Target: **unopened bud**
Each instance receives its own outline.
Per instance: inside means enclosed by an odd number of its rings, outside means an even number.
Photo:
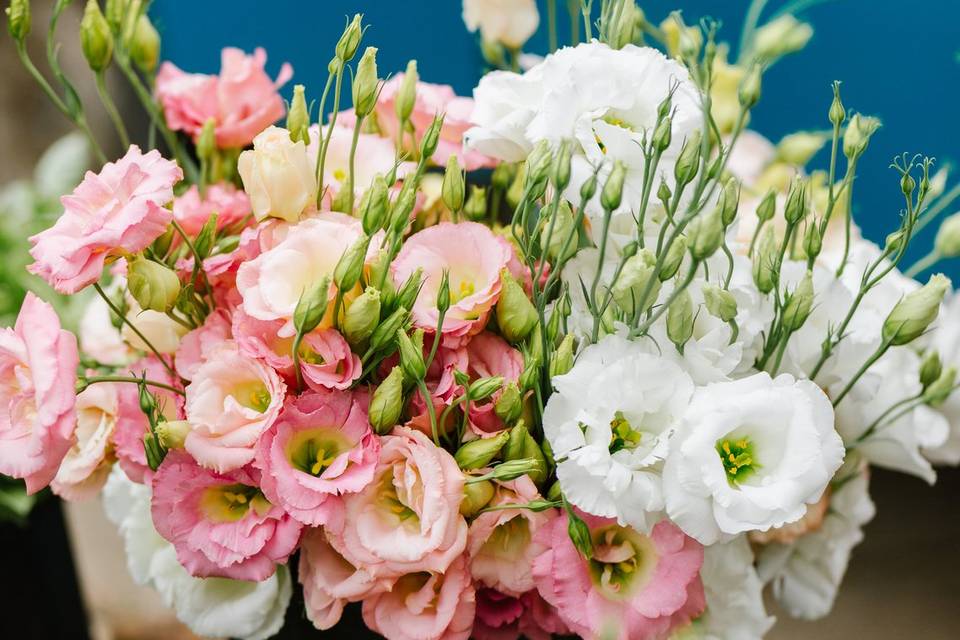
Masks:
[[[658,279],[663,282],[674,277],[682,263],[687,247],[687,241],[686,236],[679,236],[668,248],[658,275]]]
[[[162,446],[168,449],[182,449],[187,435],[191,432],[191,427],[190,423],[184,420],[178,420],[176,421],[162,421],[157,424],[156,428],[156,432]]]
[[[950,216],[944,220],[939,229],[935,241],[935,247],[936,251],[941,257],[950,258],[960,256],[960,211]]]
[[[469,397],[471,400],[482,401],[492,396],[503,387],[504,380],[502,376],[492,376],[490,377],[480,378],[469,385]]]
[[[867,147],[871,137],[880,127],[882,122],[877,118],[868,116],[864,116],[858,113],[853,116],[846,128],[843,138],[843,152],[849,158],[856,158],[863,154]]]
[[[408,334],[402,329],[397,329],[396,336],[400,359],[400,365],[404,373],[408,380],[415,381],[422,380],[426,372],[426,367],[423,355],[423,350],[417,346]]]
[[[410,223],[411,219],[411,215],[416,205],[416,188],[413,181],[409,181],[404,183],[392,207],[390,214],[390,225],[393,231],[398,234],[402,234]]]
[[[6,14],[8,19],[8,30],[12,38],[17,41],[21,41],[25,39],[31,30],[31,17],[30,4],[29,0],[12,0],[6,10]]]
[[[451,302],[449,282],[449,271],[443,270],[441,277],[441,281],[437,291],[436,300],[436,307],[440,314],[445,314],[449,308]]]
[[[699,168],[702,137],[698,129],[696,130],[685,140],[676,164],[674,168],[674,174],[678,187],[686,184],[693,180]]]
[[[758,206],[756,212],[756,214],[760,222],[765,222],[770,220],[774,217],[776,210],[776,195],[775,191],[771,189],[765,195]]]
[[[80,26],[81,49],[91,69],[95,72],[102,72],[111,62],[113,50],[113,37],[106,19],[100,9],[98,0],[88,0]]]
[[[815,218],[808,223],[805,231],[803,243],[804,252],[808,260],[815,259],[820,253],[822,249],[822,235],[820,232],[820,225]]]
[[[655,274],[656,257],[650,249],[644,248],[625,261],[619,277],[615,282],[611,292],[618,306],[629,315],[644,312],[652,306],[656,300],[660,289],[660,281]],[[650,289],[643,308],[639,308],[640,299],[649,285]]]
[[[596,193],[598,185],[598,179],[596,174],[594,173],[587,178],[581,186],[580,191],[580,196],[582,201],[586,202],[590,201]]]
[[[784,308],[782,322],[784,327],[787,331],[794,332],[800,329],[809,316],[813,306],[814,294],[812,274],[808,271],[800,281],[793,293],[788,296]]]
[[[626,174],[626,166],[620,161],[615,159],[612,170],[603,187],[600,198],[601,205],[605,211],[615,211],[621,204]]]
[[[512,343],[517,343],[523,340],[530,332],[538,321],[538,315],[536,310],[521,286],[505,268],[501,274],[501,281],[502,285],[501,294],[496,306],[497,323],[504,337]]]
[[[694,315],[693,310],[693,301],[688,291],[683,290],[674,299],[667,311],[667,336],[682,353],[683,347],[693,334]]]
[[[163,313],[173,308],[180,291],[181,285],[177,274],[165,265],[142,258],[137,258],[128,263],[127,274],[127,283],[129,291],[142,309],[157,311]]]
[[[806,183],[802,179],[797,178],[792,183],[788,193],[787,200],[784,211],[784,217],[787,222],[791,224],[795,224],[801,220],[805,215],[807,210],[806,189]]]
[[[927,284],[903,297],[894,307],[884,322],[882,329],[883,341],[893,346],[901,346],[909,343],[924,333],[936,317],[945,293],[951,289],[950,279],[940,273],[931,276]]]
[[[923,388],[925,389],[939,378],[942,372],[942,363],[937,351],[933,350],[929,350],[924,356],[920,366],[919,375],[919,380]]]
[[[756,32],[754,43],[754,52],[757,57],[766,61],[770,61],[787,54],[793,53],[804,48],[813,34],[813,29],[809,24],[798,21],[793,15],[787,13],[759,28]]]
[[[568,534],[574,546],[583,557],[588,560],[592,558],[593,554],[593,542],[591,532],[585,522],[568,506],[567,510],[568,524]]]
[[[943,371],[936,381],[932,383],[924,390],[923,397],[924,402],[928,405],[935,408],[941,405],[947,400],[954,390],[956,380],[957,372],[955,367],[949,367]]]
[[[130,42],[130,54],[136,66],[145,74],[152,74],[158,67],[160,51],[160,36],[146,13],[142,13],[137,20]]]
[[[198,156],[200,159],[209,161],[213,158],[217,150],[216,137],[216,119],[211,117],[205,121],[198,138],[196,147]]]
[[[367,287],[365,291],[350,303],[345,313],[341,328],[346,339],[351,346],[356,347],[364,346],[379,323],[381,305],[380,292],[372,287]]]
[[[372,394],[368,410],[369,422],[374,431],[380,435],[386,434],[398,423],[403,407],[403,374],[400,366],[395,366]]]
[[[651,139],[652,146],[657,153],[662,153],[670,146],[672,138],[672,120],[668,114],[658,121]]]
[[[789,164],[801,167],[807,164],[820,150],[829,138],[822,133],[799,132],[784,137],[777,146],[776,152],[779,159]]]
[[[834,96],[828,114],[828,118],[833,125],[838,127],[846,120],[846,111],[842,103],[839,90],[840,84],[839,82],[834,82],[833,87]]]
[[[456,154],[450,154],[447,162],[442,185],[442,199],[445,206],[452,212],[458,212],[463,208],[465,196],[465,185],[463,173],[458,161]]]
[[[309,130],[310,122],[310,117],[307,104],[305,97],[305,90],[304,85],[299,84],[294,86],[294,93],[289,112],[287,116],[286,127],[293,142],[297,142],[301,141],[306,145],[310,144]]]
[[[396,113],[400,122],[404,123],[409,120],[414,108],[416,101],[416,91],[419,78],[416,60],[410,60],[407,65],[405,74],[401,83],[396,97],[395,106]]]
[[[399,307],[409,310],[412,309],[421,289],[423,281],[422,268],[418,267],[414,272],[401,286],[396,295],[396,300]]]
[[[479,469],[488,466],[500,452],[509,439],[509,432],[503,431],[492,437],[473,440],[462,445],[455,454],[454,458],[461,469],[467,471]]]
[[[472,185],[469,198],[464,206],[464,212],[470,220],[477,221],[485,219],[487,215],[486,192],[485,188],[477,185]]]
[[[916,182],[912,175],[908,172],[904,172],[901,177],[900,185],[902,193],[907,197],[911,197],[916,187]]]
[[[459,508],[460,514],[466,518],[470,518],[478,514],[483,508],[487,506],[494,495],[495,491],[493,483],[488,480],[471,483],[464,485],[464,495]]]
[[[718,204],[722,223],[725,228],[729,227],[733,222],[736,217],[739,204],[740,192],[740,186],[738,182],[735,178],[730,178],[724,185]]]
[[[496,414],[505,424],[509,425],[515,422],[522,412],[522,396],[516,382],[511,382],[505,386],[500,396],[496,401],[494,405],[494,409]]]
[[[738,90],[738,99],[742,108],[748,110],[757,104],[761,96],[761,66],[755,64],[747,73],[741,81]]]
[[[530,354],[525,355],[525,366],[519,378],[520,388],[525,391],[532,389],[540,382],[540,371],[541,359]]]
[[[343,63],[349,62],[354,57],[359,46],[363,31],[362,22],[362,15],[356,13],[352,20],[344,30],[336,46],[335,52],[338,59]]]
[[[382,228],[387,216],[387,211],[389,204],[389,193],[386,181],[382,175],[377,175],[365,195],[361,210],[363,231],[366,235],[371,236]]]
[[[699,261],[705,260],[711,256],[718,250],[724,239],[720,208],[715,208],[708,213],[700,215],[691,222],[688,228],[687,235],[688,248],[692,257]]]
[[[420,154],[422,158],[431,158],[434,154],[439,144],[440,136],[444,120],[444,114],[437,114],[434,118],[423,134],[420,145]]]
[[[525,475],[534,475],[543,469],[543,464],[540,460],[533,458],[523,458],[521,459],[505,461],[496,466],[490,474],[491,479],[502,481],[511,481]]]
[[[552,355],[550,362],[550,376],[553,377],[566,374],[572,369],[574,360],[574,337],[571,333],[564,337],[559,346]]]
[[[572,146],[570,140],[563,140],[560,145],[554,158],[552,169],[552,176],[553,182],[558,191],[563,191],[570,182],[571,174],[572,152]]]
[[[576,236],[577,232],[574,216],[569,204],[565,200],[561,200],[557,206],[555,214],[551,217],[544,217],[542,224],[543,232],[540,237],[542,253],[555,263],[568,259],[576,252],[578,245]],[[552,228],[552,233],[547,232]]]
[[[318,326],[325,316],[329,301],[330,277],[326,275],[312,287],[302,292],[294,311],[294,326],[299,335],[305,335],[311,332]]]
[[[702,290],[705,305],[709,313],[715,317],[726,323],[735,319],[737,314],[738,309],[736,300],[730,291],[709,283],[703,285]]]
[[[355,241],[341,256],[334,270],[334,282],[338,289],[343,293],[350,291],[359,281],[362,274],[370,239],[363,235]]]
[[[665,209],[669,209],[669,204],[673,194],[666,180],[662,179],[656,195],[663,205]]]
[[[774,230],[771,226],[765,226],[760,233],[752,262],[752,272],[754,281],[759,291],[765,294],[771,292],[777,280],[776,265],[776,255],[777,251]]]
[[[356,75],[353,80],[352,90],[354,109],[357,117],[363,117],[372,112],[375,106],[379,82],[376,58],[378,49],[374,47],[367,47],[358,65]]]

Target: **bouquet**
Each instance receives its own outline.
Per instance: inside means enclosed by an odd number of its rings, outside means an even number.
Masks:
[[[489,71],[469,99],[419,79],[416,63],[383,81],[359,15],[349,21],[334,50],[316,106],[298,84],[288,106],[277,91],[292,77],[289,64],[273,79],[264,70],[266,53],[224,49],[220,75],[191,74],[159,59],[159,39],[140,0],[88,0],[80,28],[83,52],[101,87],[106,68],[117,67],[151,117],[147,151],[135,144],[106,90],[100,93],[125,152],[111,163],[86,123],[85,109],[51,53],[52,85],[37,70],[23,41],[31,26],[29,1],[13,0],[8,25],[28,73],[86,136],[104,164],[61,200],[63,212],[51,227],[31,237],[31,271],[66,296],[94,290],[75,338],[46,302],[30,292],[0,344],[0,472],[73,501],[102,493],[107,513],[121,530],[134,580],[151,586],[197,634],[257,639],[278,633],[295,587],[313,626],[330,630],[350,603],[361,603],[365,625],[391,640],[531,637],[760,639],[775,623],[763,608],[765,588],[788,614],[812,619],[828,613],[849,559],[874,511],[868,492],[871,465],[935,479],[931,462],[960,462],[956,385],[956,320],[935,323],[951,284],[940,274],[921,284],[910,276],[960,251],[960,221],[946,218],[931,255],[904,273],[901,262],[913,238],[956,198],[928,157],[898,157],[893,165],[902,193],[899,221],[881,247],[861,237],[852,217],[855,176],[880,120],[847,110],[836,82],[821,132],[799,132],[774,145],[747,127],[766,73],[778,59],[804,47],[813,30],[788,12],[763,25],[752,10],[735,60],[711,20],[688,26],[677,12],[656,24],[630,0],[569,2],[573,44],[557,49],[556,2],[549,2],[550,54],[539,60],[521,52],[539,20],[533,1],[464,0],[464,19],[479,38]],[[805,168],[822,146],[830,151],[824,170]],[[66,1],[54,8],[51,38]],[[960,313],[954,297],[944,313]]]

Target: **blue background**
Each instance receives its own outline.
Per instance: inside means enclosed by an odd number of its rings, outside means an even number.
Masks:
[[[956,0],[834,0],[811,7],[801,15],[815,26],[815,36],[805,50],[778,63],[767,76],[761,101],[750,126],[775,141],[794,130],[828,128],[826,113],[831,98],[830,83],[835,79],[843,80],[843,100],[849,112],[860,111],[880,117],[884,123],[860,167],[855,195],[855,217],[869,238],[881,240],[896,227],[902,202],[896,175],[888,166],[895,155],[905,152],[934,155],[941,167],[960,156],[960,7]],[[404,69],[407,59],[417,58],[421,79],[452,84],[459,94],[469,95],[483,66],[475,39],[463,26],[460,0],[327,0],[308,2],[293,0],[211,0],[189,3],[189,20],[181,18],[186,4],[176,0],[155,0],[152,12],[163,39],[163,57],[190,71],[214,73],[219,69],[219,50],[227,44],[249,50],[262,45],[269,53],[268,69],[273,73],[284,60],[294,64],[294,82],[306,84],[308,97],[317,97],[326,78],[326,67],[348,14],[363,12],[369,28],[363,44],[379,47],[378,59],[381,76]],[[658,23],[673,9],[681,8],[689,24],[705,14],[722,21],[721,39],[737,43],[747,0],[659,0],[640,3],[651,21]],[[932,225],[918,238],[906,263],[928,252],[937,224]],[[545,2],[541,0],[541,28],[526,50],[542,53],[546,50]],[[557,0],[562,42],[567,32],[565,2]],[[960,276],[960,260],[939,265],[954,277]],[[822,166],[828,160],[821,153],[810,167]],[[771,0],[766,14],[785,3]]]

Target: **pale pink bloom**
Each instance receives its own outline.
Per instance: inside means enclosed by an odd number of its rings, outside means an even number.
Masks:
[[[560,619],[553,607],[543,600],[536,590],[529,591],[518,597],[510,596],[490,588],[479,588],[476,597],[476,618],[472,637],[478,640],[515,640],[521,636],[531,640],[550,640],[555,635],[570,635],[570,630]]]
[[[326,276],[332,277],[336,265],[343,253],[362,236],[362,227],[359,220],[343,214],[327,212],[304,220],[287,230],[285,238],[255,258],[240,265],[237,277],[237,288],[242,296],[244,313],[256,319],[268,321],[283,320],[284,324],[277,333],[281,337],[291,337],[295,335],[292,319],[294,311],[302,293],[314,286]],[[336,289],[331,280],[329,295],[328,318],[320,327],[325,328],[331,325]],[[372,240],[370,258],[375,255],[376,243]]]
[[[560,618],[577,634],[583,637],[600,637],[624,640],[668,638],[671,631],[697,617],[705,609],[705,597],[699,574],[703,561],[703,547],[667,520],[660,521],[649,536],[617,524],[615,520],[580,514],[590,530],[593,542],[593,556],[586,562],[569,539],[567,514],[563,513],[541,528],[534,538],[546,549],[534,560],[533,571],[538,590],[545,600],[557,608]]]
[[[470,570],[475,580],[502,593],[517,597],[535,587],[532,571],[533,560],[545,549],[539,544],[533,542],[536,531],[554,517],[553,513],[532,511],[527,509],[505,509],[481,513],[469,525],[467,550],[471,559]],[[537,489],[528,476],[522,476],[515,481],[495,484],[495,495],[488,505],[500,507],[510,504],[524,504],[540,498]]]
[[[56,475],[50,485],[53,492],[67,500],[75,501],[90,498],[102,488],[112,467],[111,440],[119,416],[118,383],[98,383],[89,386],[78,395],[76,401],[76,416],[75,441],[64,458]]]
[[[192,380],[197,371],[224,342],[231,339],[231,322],[227,313],[221,309],[217,309],[208,315],[203,325],[187,333],[181,340],[175,355],[175,367],[178,374],[186,380]]]
[[[271,426],[278,416],[285,400],[286,386],[275,371],[259,361],[243,356],[233,342],[224,342],[196,372],[194,378],[186,388],[186,417],[192,426],[185,442],[185,449],[203,466],[222,472],[239,468],[253,460],[257,441],[262,433]]]
[[[156,94],[163,108],[168,126],[175,131],[183,131],[197,141],[207,119],[214,119],[217,145],[222,148],[247,146],[258,133],[281,118],[285,112],[283,100],[277,91],[292,77],[292,67],[284,62],[275,81],[270,79],[264,69],[267,55],[262,48],[257,48],[252,55],[246,55],[241,49],[223,48],[221,55],[221,70],[219,76],[185,73],[170,62],[165,62],[160,68],[156,81]]]
[[[451,305],[446,314],[441,330],[444,346],[460,346],[470,337],[482,330],[491,309],[498,299],[501,289],[501,271],[510,262],[513,252],[506,240],[497,236],[487,226],[472,222],[457,223],[444,223],[426,228],[407,239],[391,266],[392,278],[398,287],[419,268],[423,269],[424,282],[423,287],[413,306],[412,317],[415,325],[429,332],[435,332],[439,318],[436,301],[443,272],[448,270],[451,299]]]
[[[285,563],[298,544],[302,525],[289,516],[278,506],[271,504],[259,490],[256,470],[248,467],[222,474],[201,467],[187,453],[171,449],[153,477],[151,511],[155,528],[159,534],[174,545],[178,560],[194,577],[225,577],[239,580],[262,581],[274,574],[277,564]]]
[[[451,155],[457,155],[460,165],[468,171],[496,165],[496,161],[476,151],[463,149],[463,134],[472,127],[470,120],[475,105],[472,98],[457,96],[451,86],[424,82],[418,82],[416,86],[416,98],[410,120],[418,143],[436,115],[444,115],[438,147],[431,160],[436,164],[444,167]],[[405,73],[399,73],[383,84],[376,107],[377,122],[385,136],[392,140],[398,140],[399,122],[396,112],[396,99],[405,77]],[[408,145],[410,140],[404,138],[404,143]]]
[[[382,635],[389,640],[468,640],[472,632],[475,613],[475,591],[471,581],[465,556],[458,556],[443,573],[424,571],[415,572],[399,577],[389,591],[373,594],[364,600],[362,609],[364,621],[371,630]]]
[[[220,183],[207,186],[205,194],[201,196],[199,187],[195,185],[174,200],[173,215],[187,233],[193,235],[198,234],[213,213],[217,214],[217,231],[242,222],[252,213],[250,201],[246,193],[227,183]]]
[[[394,577],[419,571],[442,572],[463,552],[466,542],[467,524],[458,511],[463,495],[463,474],[450,454],[434,445],[424,433],[397,426],[390,435],[381,438],[381,452],[373,481],[360,493],[344,496],[345,516],[341,527],[328,529],[332,543],[354,565],[377,577]]]
[[[287,404],[277,422],[263,434],[258,443],[255,465],[262,472],[261,487],[267,498],[305,525],[333,524],[342,518],[343,507],[339,496],[363,490],[373,478],[380,449],[379,439],[370,430],[366,411],[368,400],[366,394],[324,390],[306,393]]]
[[[314,156],[308,154],[306,144],[301,140],[293,141],[287,129],[271,126],[256,136],[253,141],[253,149],[242,152],[237,161],[237,169],[257,220],[261,221],[271,217],[297,223],[305,211],[317,211],[317,181]]]
[[[300,346],[300,366],[304,380],[309,387],[316,390],[323,389],[348,389],[356,379],[360,377],[363,367],[360,357],[352,352],[350,346],[342,335],[334,329],[324,329],[305,335]]]
[[[323,528],[307,528],[301,540],[299,567],[299,580],[302,586],[307,617],[320,630],[330,629],[339,622],[345,604],[365,599],[374,593],[389,589],[393,583],[392,579],[375,579],[363,570],[357,568],[348,561],[331,545]]]
[[[523,355],[502,338],[490,332],[482,332],[472,338],[466,347],[468,355],[469,367],[467,372],[472,380],[489,377],[502,376],[504,380],[504,385],[518,381],[524,367]],[[494,410],[495,404],[502,394],[502,388],[488,399],[470,404],[469,418],[471,430],[477,434],[483,436],[503,430],[505,426]]]
[[[58,291],[65,294],[75,293],[98,280],[108,259],[126,253],[136,253],[145,248],[166,231],[173,214],[163,206],[173,200],[173,185],[182,180],[182,171],[174,162],[164,159],[156,149],[143,155],[137,145],[131,145],[124,157],[114,163],[107,163],[99,173],[88,172],[74,192],[60,198],[65,211],[52,227],[31,237],[31,256],[36,260],[27,269],[44,279]]]
[[[249,357],[261,359],[284,376],[288,380],[294,380],[292,349],[294,340],[294,336],[280,337],[279,333],[286,323],[282,320],[259,320],[247,314],[242,305],[235,309],[232,318],[232,331],[241,353]]]
[[[58,317],[50,305],[28,291],[14,327],[0,329],[0,473],[25,480],[27,492],[33,494],[48,485],[56,474],[62,460],[74,442],[76,386],[79,357],[75,336],[61,328]]]

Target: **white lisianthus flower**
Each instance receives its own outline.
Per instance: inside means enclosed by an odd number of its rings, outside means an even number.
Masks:
[[[511,49],[519,49],[536,31],[539,24],[539,15],[535,0],[463,0],[463,21],[470,32],[480,31],[481,37],[484,41],[499,43]]]
[[[931,348],[937,351],[945,368],[952,366],[960,370],[960,295],[954,294],[945,304],[931,340]],[[948,437],[939,445],[924,449],[925,456],[936,464],[960,465],[960,393],[954,391],[936,411],[946,419],[949,429]]]
[[[672,439],[663,471],[663,488],[668,516],[689,535],[706,545],[713,544],[725,536],[756,530],[764,530],[797,520],[805,514],[808,504],[817,502],[843,460],[845,446],[833,427],[834,417],[830,401],[815,384],[785,374],[773,379],[766,373],[758,373],[742,380],[712,384],[697,391],[680,427]]]
[[[557,474],[564,494],[569,502],[590,514],[617,519],[621,523],[645,532],[656,523],[664,506],[660,475],[661,463],[668,449],[668,440],[694,391],[692,381],[676,364],[646,352],[643,346],[618,335],[611,335],[585,349],[570,372],[553,380],[556,390],[548,402],[543,417],[544,431],[558,463]]]
[[[703,583],[706,602],[706,608],[703,614],[686,627],[679,630],[672,636],[672,640],[758,640],[768,632],[775,622],[775,618],[766,614],[763,598],[763,585],[754,566],[754,555],[747,537],[742,535],[727,542],[709,546],[704,549],[704,561],[700,575]]]
[[[279,566],[275,574],[263,582],[251,582],[219,578],[193,578],[178,562],[174,547],[155,531],[150,511],[150,488],[131,482],[119,468],[115,468],[109,477],[103,493],[105,510],[109,519],[117,525],[124,539],[129,571],[137,584],[150,586],[158,591],[164,603],[175,611],[177,618],[198,635],[214,637],[233,637],[248,640],[263,640],[276,634],[282,627],[285,613],[292,595],[291,578],[285,566]]]
[[[758,553],[758,573],[765,584],[772,582],[774,597],[791,616],[808,619],[824,617],[831,609],[847,567],[852,549],[863,539],[862,527],[874,517],[875,507],[868,494],[868,478],[864,470],[832,491],[828,513],[821,527],[790,544],[775,543],[761,547]]]

